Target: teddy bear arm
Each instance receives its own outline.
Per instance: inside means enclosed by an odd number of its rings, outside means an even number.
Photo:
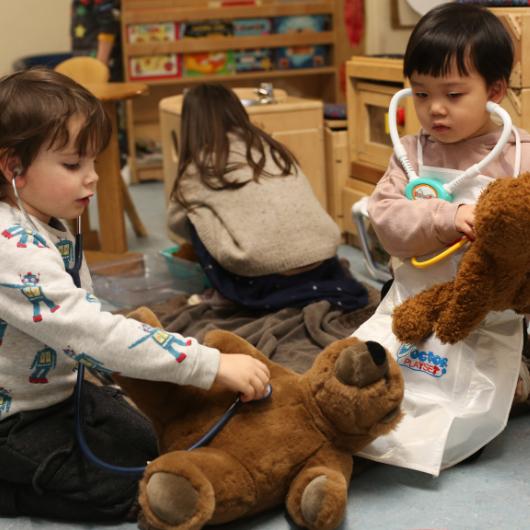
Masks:
[[[339,450],[330,445],[326,445],[311,457],[293,480],[290,485],[286,503],[288,512],[296,523],[304,528],[323,530],[331,530],[337,527],[343,519],[346,507],[348,486],[352,471],[353,462],[351,454]]]
[[[488,295],[496,292],[496,280],[494,272],[486,267],[480,268],[476,267],[472,270],[465,270],[466,274],[459,273],[455,281],[455,287],[453,295],[446,304],[434,326],[434,330],[441,342],[453,344],[464,339],[475,329],[491,310],[500,309],[493,305],[496,297]]]
[[[418,343],[432,333],[434,323],[450,297],[453,289],[453,282],[451,281],[442,284],[438,284],[410,298],[394,309],[392,317],[392,326],[393,332],[400,341],[407,343]]]
[[[516,297],[514,301],[513,309],[518,313],[523,314],[530,314],[530,274],[528,274]]]

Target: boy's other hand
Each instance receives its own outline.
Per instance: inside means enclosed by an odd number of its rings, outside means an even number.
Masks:
[[[475,206],[467,204],[462,204],[458,207],[455,219],[455,226],[456,230],[462,233],[471,241],[475,240],[474,223],[475,223],[474,212]]]
[[[268,367],[262,362],[248,355],[240,354],[221,354],[219,367],[216,379],[217,382],[229,389],[241,393],[241,401],[245,402],[265,397],[270,377],[270,373]]]

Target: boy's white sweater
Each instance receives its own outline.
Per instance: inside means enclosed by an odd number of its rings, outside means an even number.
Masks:
[[[220,355],[218,350],[203,346],[193,339],[149,327],[132,319],[102,311],[100,303],[92,293],[92,284],[87,266],[84,262],[81,271],[81,288],[76,288],[71,277],[65,270],[65,263],[73,264],[73,235],[57,220],[47,225],[32,217],[38,232],[31,226],[19,210],[0,201],[0,421],[11,415],[22,411],[44,408],[64,400],[72,394],[76,378],[76,366],[78,361],[90,366],[136,378],[158,380],[207,388],[211,386],[218,370]]]

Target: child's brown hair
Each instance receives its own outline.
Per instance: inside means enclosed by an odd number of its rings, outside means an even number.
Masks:
[[[0,79],[0,158],[14,157],[18,159],[21,173],[25,172],[43,147],[57,149],[65,147],[70,142],[68,126],[69,120],[78,115],[83,116],[84,122],[75,140],[75,146],[80,157],[88,153],[99,154],[109,142],[111,133],[111,123],[100,101],[83,87],[68,77],[49,69],[35,68],[14,73]],[[0,170],[0,198],[4,198],[7,181],[5,176]]]
[[[224,176],[242,166],[229,164],[230,140],[227,133],[234,133],[245,145],[247,165],[252,169],[254,181],[258,181],[261,176],[286,176],[297,171],[296,158],[288,149],[261,129],[252,124],[245,109],[236,95],[231,89],[219,84],[200,84],[188,90],[183,100],[180,133],[179,160],[177,174],[171,197],[185,205],[185,200],[179,192],[179,182],[189,165],[193,164],[205,185],[213,189],[236,188],[242,186],[227,179]],[[271,173],[264,169],[269,151],[280,173]]]

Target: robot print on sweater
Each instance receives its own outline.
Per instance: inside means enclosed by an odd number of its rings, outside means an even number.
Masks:
[[[8,390],[2,387],[0,387],[0,418],[1,420],[2,413],[8,413],[10,409],[12,403],[12,399],[11,394]]]
[[[79,363],[81,363],[87,368],[96,370],[102,373],[110,375],[114,373],[119,373],[109,369],[104,366],[104,364],[95,358],[83,352],[78,354],[69,346],[62,351],[68,356]]]
[[[31,243],[39,248],[47,247],[46,239],[37,232],[34,232],[32,229],[26,228],[19,224],[15,224],[2,231],[2,236],[8,239],[17,238],[17,247],[22,248],[26,248],[29,240],[31,239]]]
[[[74,258],[74,245],[70,240],[66,239],[62,239],[55,243],[55,245],[59,252],[63,261],[65,269],[70,269],[70,264]]]
[[[147,334],[142,337],[130,345],[129,350],[151,338],[156,344],[169,353],[174,356],[177,362],[180,363],[187,357],[186,354],[175,349],[174,345],[183,346],[187,346],[191,345],[191,341],[189,338],[186,342],[179,339],[172,334],[158,328],[154,328],[146,324],[142,325],[142,327]]]
[[[40,304],[44,303],[48,308],[51,313],[55,313],[60,307],[47,297],[39,284],[40,280],[40,274],[38,275],[28,272],[26,274],[20,275],[22,284],[0,283],[0,286],[19,290],[33,306],[33,321],[38,322],[42,321],[42,317],[41,313]]]
[[[47,378],[49,372],[56,367],[57,354],[56,351],[49,347],[45,347],[36,353],[31,367],[33,371],[29,377],[29,383],[45,384],[49,382]]]

